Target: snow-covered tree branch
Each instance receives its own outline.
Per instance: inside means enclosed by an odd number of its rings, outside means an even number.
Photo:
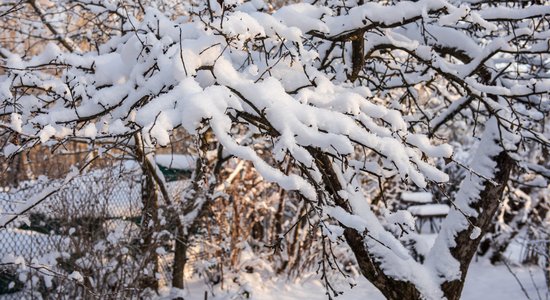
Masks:
[[[106,149],[103,145],[116,145],[143,158],[156,185],[164,184],[150,163],[156,148],[169,146],[173,132],[180,129],[220,148],[220,158],[233,157],[250,162],[262,178],[298,195],[316,215],[334,239],[343,238],[354,253],[362,274],[389,299],[459,299],[468,267],[485,232],[489,231],[511,177],[522,170],[542,179],[550,174],[547,163],[533,160],[525,151],[535,146],[548,151],[549,141],[545,125],[550,109],[548,68],[550,48],[550,6],[534,4],[519,8],[514,2],[421,0],[417,1],[323,1],[287,5],[275,10],[260,1],[209,1],[194,6],[181,18],[140,3],[112,5],[78,0],[71,7],[88,9],[97,19],[112,19],[113,29],[106,23],[91,35],[104,43],[81,49],[71,33],[72,27],[59,28],[35,0],[29,3],[53,40],[36,54],[22,53],[2,43],[0,70],[0,135],[6,138],[0,153],[8,159],[35,147],[61,145],[75,141]],[[413,236],[414,218],[408,211],[379,212],[365,186],[396,179],[421,189],[445,188],[450,176],[437,167],[443,162],[458,162],[452,150],[463,143],[472,145],[471,162],[459,166],[466,173],[457,192],[448,197],[452,206],[433,247],[426,254],[425,261],[418,261],[402,241],[404,236]],[[457,136],[455,130],[461,124],[468,128],[466,135]],[[180,221],[177,230],[183,234],[187,225]],[[392,229],[394,224],[402,226],[398,232]]]

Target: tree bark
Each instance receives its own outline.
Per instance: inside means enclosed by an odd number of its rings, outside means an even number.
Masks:
[[[186,253],[187,247],[187,243],[186,238],[183,232],[181,232],[178,227],[177,236],[176,234],[174,253],[174,258],[172,274],[172,287],[180,289],[184,289],[184,271],[185,265],[187,261]]]
[[[467,274],[468,268],[484,233],[490,229],[492,220],[496,212],[501,201],[504,189],[509,178],[510,173],[515,164],[514,160],[503,150],[493,159],[497,164],[498,169],[493,180],[498,185],[494,185],[489,181],[485,181],[483,190],[480,194],[480,199],[471,205],[480,215],[476,218],[470,217],[470,222],[481,229],[482,233],[475,239],[470,239],[471,230],[462,230],[455,239],[457,247],[451,248],[451,254],[460,264],[461,277],[460,280],[445,282],[442,286],[443,291],[448,300],[459,300],[464,285],[464,281]]]
[[[358,78],[360,72],[364,66],[365,62],[364,43],[365,43],[364,36],[364,31],[359,31],[356,35],[351,38],[352,50],[352,71],[348,78],[352,82]]]
[[[140,288],[150,288],[157,292],[159,287],[159,281],[155,278],[159,270],[158,254],[156,253],[157,245],[155,237],[155,233],[158,228],[158,201],[159,193],[152,173],[156,170],[151,170],[147,160],[144,146],[140,134],[136,134],[134,138],[136,142],[135,151],[136,156],[141,166],[145,179],[142,185],[142,190],[141,194],[143,207],[141,215],[141,230],[140,234],[142,241],[140,246],[144,261],[143,265],[146,269],[152,263],[153,274],[140,274]]]
[[[421,295],[415,285],[410,282],[401,281],[386,275],[380,267],[379,263],[370,255],[364,240],[364,235],[356,230],[351,228],[345,228],[344,235],[347,243],[350,247],[354,254],[361,272],[372,284],[376,286],[387,299],[408,300],[421,299]],[[340,206],[348,212],[352,213],[351,209],[346,201],[340,197],[338,193],[342,188],[337,175],[333,168],[331,160],[327,155],[315,149],[310,151],[317,160],[319,169],[324,171],[323,178],[326,190],[334,200],[336,205]]]
[[[470,222],[482,230],[482,234],[474,240],[470,238],[472,227],[460,232],[456,238],[457,247],[450,249],[452,256],[460,263],[461,279],[443,283],[441,287],[446,298],[450,300],[459,300],[469,265],[475,253],[483,235],[491,227],[491,222],[496,212],[511,171],[514,165],[514,161],[503,149],[494,159],[498,168],[493,181],[485,180],[483,189],[480,194],[480,199],[471,206],[479,213],[477,218],[470,217]],[[352,228],[346,228],[343,235],[355,256],[362,274],[374,285],[378,288],[387,299],[394,300],[422,299],[422,296],[414,284],[396,279],[386,275],[380,268],[379,263],[371,256],[365,243],[363,234]],[[337,194],[342,188],[335,172],[332,167],[332,163],[329,157],[320,151],[310,149],[311,153],[316,157],[319,169],[324,171],[323,179],[326,189],[337,205],[349,212],[353,213],[347,202]],[[493,182],[498,183],[493,186]]]

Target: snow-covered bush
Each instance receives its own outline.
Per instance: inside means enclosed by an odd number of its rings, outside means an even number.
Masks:
[[[134,155],[143,166],[151,192],[147,199],[157,199],[160,192],[175,216],[175,270],[185,263],[189,235],[201,229],[199,221],[226,186],[219,172],[232,157],[250,163],[262,178],[295,195],[319,230],[312,235],[322,247],[322,268],[331,255],[324,245],[326,240],[344,240],[355,255],[359,270],[389,299],[459,299],[469,264],[484,233],[489,230],[511,175],[523,171],[535,175],[540,186],[546,188],[547,160],[532,157],[535,146],[547,150],[549,142],[543,127],[550,111],[548,68],[550,6],[533,4],[523,7],[511,2],[422,0],[373,2],[328,0],[287,5],[273,11],[262,1],[207,1],[191,7],[187,15],[177,18],[153,7],[136,7],[136,18],[121,6],[99,5],[89,12],[100,15],[119,11],[119,28],[106,36],[105,42],[86,52],[56,32],[57,45],[51,42],[37,56],[24,56],[5,47],[1,50],[4,75],[0,75],[1,127],[8,139],[2,148],[3,155],[10,158],[37,145],[62,145],[72,140],[88,144],[102,154],[115,147]],[[372,203],[374,196],[364,191],[376,190],[383,194],[386,181],[400,181],[420,189],[437,190],[452,206],[433,247],[429,249],[407,249],[400,238],[413,233],[393,225],[412,223],[409,212],[381,213]],[[180,128],[193,137],[199,158],[193,183],[183,197],[172,199],[163,188],[165,182],[152,162],[156,148],[169,146],[173,131]],[[449,194],[444,184],[451,177],[435,165],[455,163],[463,172],[460,185]],[[144,231],[161,221],[155,200],[144,202]],[[470,149],[465,162],[453,155],[453,146]],[[182,288],[183,274],[176,274],[171,284]],[[426,253],[423,261],[415,260],[412,253]]]

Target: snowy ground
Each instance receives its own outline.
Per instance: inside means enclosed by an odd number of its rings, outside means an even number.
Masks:
[[[522,292],[520,285],[504,265],[498,266],[493,266],[485,262],[477,262],[472,265],[468,274],[464,291],[461,299],[468,300],[500,300],[509,299],[513,300],[522,299],[547,299],[544,275],[540,267],[510,267],[520,281],[528,294],[529,298]],[[250,293],[250,299],[263,300],[296,300],[300,299],[323,300],[327,299],[323,285],[318,279],[312,278],[311,279],[299,282],[270,281],[264,282],[259,281],[249,285]],[[367,299],[372,300],[385,299],[379,291],[371,284],[363,278],[358,278],[356,287],[351,289],[344,286],[340,287],[344,294],[336,299]],[[185,300],[205,300],[205,290],[209,290],[199,281],[188,282],[188,288],[184,293]],[[215,296],[208,292],[208,300],[245,299],[243,292],[222,292],[218,291]]]
[[[475,258],[469,269],[461,299],[466,300],[513,300],[528,299],[537,300],[550,299],[546,286],[543,270],[537,266],[527,266],[518,264],[523,254],[522,238],[518,236],[503,255],[509,260],[510,270],[504,265],[491,265],[486,259]],[[201,300],[205,299],[214,300],[244,299],[263,300],[296,300],[300,299],[317,300],[326,300],[325,289],[317,274],[302,277],[307,278],[296,282],[286,281],[282,279],[264,280],[258,274],[244,274],[242,280],[248,283],[239,287],[234,285],[224,291],[220,290],[219,285],[215,287],[214,294],[209,292],[206,299],[205,291],[210,291],[201,280],[190,280],[187,284],[187,288],[182,295],[187,300]],[[350,299],[373,300],[386,299],[371,283],[361,276],[354,279],[357,285],[353,288],[340,276],[330,281],[338,290],[344,293],[336,299]],[[436,234],[424,234],[422,236],[429,245],[433,244]],[[246,299],[244,290],[250,291],[250,297]]]

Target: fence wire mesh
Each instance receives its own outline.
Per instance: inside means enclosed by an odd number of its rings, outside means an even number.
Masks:
[[[0,299],[19,299],[26,297],[50,298],[46,295],[64,296],[71,298],[67,287],[63,293],[62,285],[70,282],[73,286],[73,294],[75,288],[95,290],[103,284],[115,292],[114,284],[110,281],[123,279],[127,275],[116,262],[121,253],[132,252],[131,247],[136,248],[134,239],[138,236],[140,217],[142,207],[141,196],[142,174],[136,169],[125,170],[121,168],[112,168],[92,171],[76,178],[62,187],[63,181],[42,179],[26,182],[15,188],[3,188],[0,192],[0,212],[2,218],[19,215],[16,219],[0,230]],[[36,195],[51,187],[60,187],[57,191],[23,214],[19,216],[21,208]],[[82,274],[94,279],[89,282],[81,282],[74,274]],[[133,260],[131,256],[125,260]]]

